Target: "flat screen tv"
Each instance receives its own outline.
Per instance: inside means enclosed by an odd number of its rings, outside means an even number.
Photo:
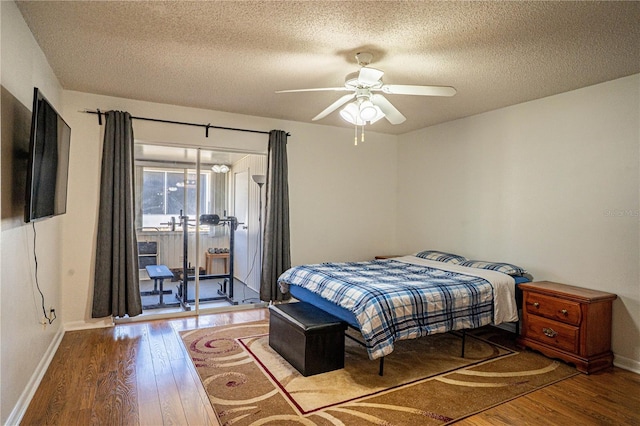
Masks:
[[[26,190],[25,222],[29,222],[66,213],[68,171],[70,142],[70,128],[67,124],[38,89],[34,87],[34,93],[29,148],[29,156],[27,173]]]

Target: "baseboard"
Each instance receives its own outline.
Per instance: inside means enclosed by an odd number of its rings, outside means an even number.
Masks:
[[[633,372],[640,375],[640,362],[638,361],[623,357],[614,353],[614,360],[613,362],[614,366]]]
[[[61,326],[52,340],[43,357],[39,363],[30,379],[9,416],[5,424],[10,425],[19,425],[29,405],[53,358],[61,342],[65,332],[65,328]]]
[[[85,321],[80,321],[68,322],[64,324],[65,331],[71,331],[91,329],[113,327],[115,323],[111,317],[104,318],[106,319],[92,320],[91,322]]]

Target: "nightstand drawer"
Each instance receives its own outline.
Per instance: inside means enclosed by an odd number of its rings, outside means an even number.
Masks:
[[[527,292],[524,304],[528,313],[560,321],[568,324],[579,325],[581,321],[581,309],[579,303],[537,293]]]
[[[578,352],[579,336],[579,328],[541,317],[529,315],[526,327],[524,331],[526,337],[551,346],[556,348],[575,353]]]

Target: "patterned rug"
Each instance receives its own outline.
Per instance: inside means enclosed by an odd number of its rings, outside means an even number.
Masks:
[[[272,424],[337,425],[431,425],[444,424],[473,414],[576,374],[574,368],[530,351],[518,352],[514,347],[512,334],[494,327],[483,327],[467,334],[464,358],[460,357],[461,337],[452,333],[441,334],[414,340],[397,342],[394,352],[385,358],[385,376],[378,376],[378,361],[369,360],[364,348],[346,338],[345,369],[307,377],[302,376],[268,345],[268,321],[255,322],[182,332],[182,338],[214,407],[223,424],[246,425]]]

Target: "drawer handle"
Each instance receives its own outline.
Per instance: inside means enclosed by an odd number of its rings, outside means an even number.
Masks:
[[[550,328],[543,328],[542,330],[545,335],[552,338],[557,336],[558,333],[554,330]]]
[[[539,308],[540,304],[538,302],[534,302],[533,305],[535,308]]]
[[[565,317],[566,315],[567,317],[568,313],[567,309],[562,309],[561,312]]]

